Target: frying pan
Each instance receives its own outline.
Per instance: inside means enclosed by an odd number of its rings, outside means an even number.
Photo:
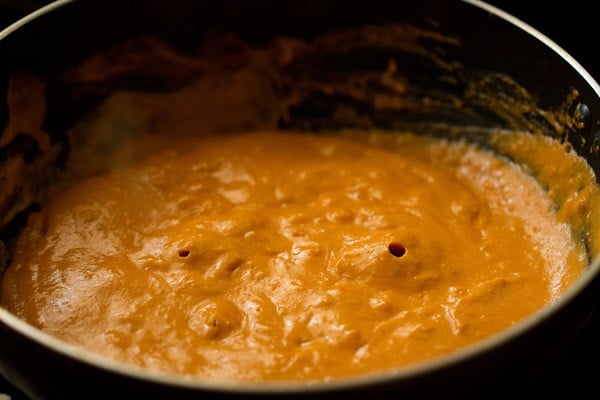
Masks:
[[[490,131],[531,130],[568,142],[600,174],[600,86],[575,60],[541,33],[501,10],[476,0],[460,1],[432,0],[409,2],[312,0],[290,3],[266,0],[248,1],[82,1],[60,1],[49,4],[0,33],[0,99],[9,89],[11,78],[23,71],[44,83],[47,107],[42,127],[61,151],[44,169],[60,171],[71,150],[66,131],[114,90],[169,92],[188,82],[190,71],[186,69],[169,72],[169,63],[161,58],[154,60],[164,68],[126,68],[97,79],[83,79],[74,68],[95,55],[134,38],[154,36],[186,56],[194,53],[206,38],[232,33],[250,48],[266,46],[279,36],[314,44],[313,49],[290,63],[281,63],[280,79],[274,85],[278,95],[291,100],[275,121],[276,128],[315,130],[350,127],[404,130],[437,135],[463,135],[485,146]],[[526,387],[570,342],[586,324],[598,305],[600,263],[593,259],[582,277],[559,299],[516,326],[451,355],[410,367],[367,377],[356,377],[311,385],[299,383],[226,385],[209,381],[156,374],[107,360],[52,338],[0,308],[0,373],[33,399],[95,399],[119,397],[184,399],[237,397],[334,398],[377,396],[501,397]],[[0,239],[5,245],[3,265],[8,264],[10,244],[28,214],[44,204],[36,190],[52,183],[26,169],[22,178],[33,193],[13,199],[13,212],[0,229]],[[389,67],[389,59],[396,59],[394,67],[406,78],[407,86],[390,94],[400,100],[393,107],[376,102],[383,89],[366,78]],[[0,158],[3,163],[18,154],[34,166],[40,151],[24,131],[19,140],[3,145]],[[8,122],[6,101],[0,104],[0,127]],[[219,49],[235,53],[228,67],[235,68],[238,53],[226,46]],[[550,111],[562,115],[557,125],[546,118]],[[358,95],[346,85],[363,82]]]

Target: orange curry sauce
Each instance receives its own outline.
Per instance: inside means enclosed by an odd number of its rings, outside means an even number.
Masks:
[[[136,144],[138,156],[103,175],[82,180],[60,194],[30,219],[3,280],[2,304],[12,312],[51,335],[114,359],[159,371],[234,382],[323,380],[399,367],[449,353],[513,325],[559,296],[585,270],[585,247],[573,239],[569,226],[555,215],[552,204],[536,181],[516,166],[471,145],[404,135],[372,134],[362,141],[347,135],[305,134],[286,132],[259,132],[175,139],[152,138]]]

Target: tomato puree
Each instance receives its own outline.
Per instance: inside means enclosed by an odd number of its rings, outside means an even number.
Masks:
[[[318,134],[272,131],[188,137],[139,139],[130,158],[105,173],[83,179],[63,191],[32,217],[20,238],[2,284],[2,304],[13,313],[53,336],[110,358],[156,371],[231,382],[325,380],[396,368],[448,354],[513,325],[555,299],[582,274],[587,262],[586,252],[536,180],[513,163],[470,144],[403,134]]]

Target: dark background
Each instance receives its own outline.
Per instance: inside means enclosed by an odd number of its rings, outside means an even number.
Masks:
[[[600,55],[598,51],[600,47],[597,42],[599,25],[598,14],[590,7],[597,2],[566,1],[562,0],[552,1],[530,0],[488,0],[487,2],[494,5],[515,16],[532,26],[550,38],[570,54],[598,81],[600,81]]]
[[[519,18],[543,33],[564,49],[580,63],[596,80],[600,81],[600,55],[596,54],[600,47],[597,42],[597,16],[590,6],[591,2],[581,2],[526,0],[489,0],[488,2]],[[574,395],[585,392],[592,398],[598,398],[597,390],[600,379],[600,316],[595,316],[564,356],[558,360],[555,365],[549,365],[540,382],[532,385],[529,395],[547,396],[565,392]],[[48,1],[36,0],[0,0],[0,30],[24,15],[48,3]],[[0,394],[5,393],[10,394],[14,400],[22,400],[26,399],[18,391],[11,387],[0,376]],[[520,398],[523,393],[515,393],[515,397]]]
[[[600,29],[597,23],[599,19],[592,6],[596,2],[582,2],[559,0],[555,1],[529,0],[488,0],[487,2],[498,7],[519,18],[543,33],[562,47],[586,68],[596,80],[600,81],[600,57],[596,54],[599,48],[597,41],[598,33],[596,29]],[[46,0],[0,0],[0,29],[28,13],[50,2]]]

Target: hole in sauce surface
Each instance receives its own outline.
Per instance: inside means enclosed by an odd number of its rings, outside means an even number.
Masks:
[[[191,251],[186,249],[182,249],[178,251],[179,258],[180,257],[184,258],[189,256],[190,252]]]
[[[388,249],[390,254],[398,258],[403,256],[406,252],[406,248],[401,244],[397,242],[393,242],[389,244]]]

